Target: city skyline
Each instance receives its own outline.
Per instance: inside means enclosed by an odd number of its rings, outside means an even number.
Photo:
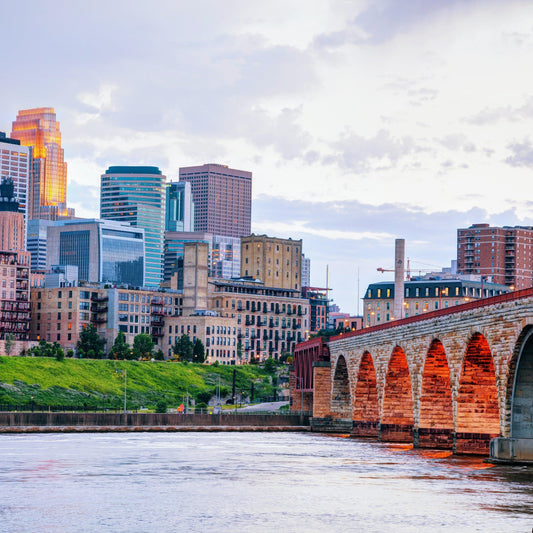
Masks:
[[[254,172],[252,232],[283,238],[303,239],[303,251],[312,261],[311,284],[324,287],[328,264],[331,295],[343,310],[355,312],[358,271],[360,297],[369,283],[387,279],[375,270],[393,265],[394,237],[406,238],[406,255],[423,268],[447,266],[456,256],[456,229],[485,221],[495,226],[531,224],[532,206],[523,190],[527,186],[533,150],[530,138],[532,77],[526,66],[533,49],[532,31],[528,24],[533,7],[525,2],[353,2],[295,2],[289,5],[273,2],[259,11],[252,5],[162,3],[157,12],[119,2],[107,6],[108,20],[102,21],[97,11],[74,5],[61,6],[63,24],[53,36],[43,32],[59,8],[59,2],[24,15],[30,39],[18,41],[13,26],[0,22],[6,39],[19,42],[18,63],[12,55],[5,64],[13,83],[2,87],[0,130],[7,130],[19,109],[52,104],[60,120],[66,160],[69,166],[68,201],[81,217],[98,215],[99,176],[110,164],[158,165],[170,179],[176,179],[179,167],[214,162]],[[37,41],[48,48],[46,60],[38,59],[31,52]],[[133,38],[142,20],[147,32],[142,44]],[[39,84],[24,83],[28,68],[41,80]],[[4,22],[15,16],[14,6],[6,5]],[[106,43],[94,41],[95,32],[108,34]]]

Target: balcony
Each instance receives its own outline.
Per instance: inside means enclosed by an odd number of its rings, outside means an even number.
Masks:
[[[151,310],[151,315],[160,316],[166,316],[166,314],[163,308],[161,307],[152,307]]]
[[[92,316],[90,322],[96,324],[100,324],[107,323],[107,319],[106,317]]]
[[[152,326],[162,326],[164,325],[164,321],[162,317],[161,316],[157,316],[157,318],[152,318],[151,322]]]
[[[163,337],[164,335],[162,328],[157,327],[153,327],[152,330],[151,335],[154,337]]]
[[[89,299],[93,302],[99,302],[99,303],[108,301],[108,297],[106,296],[102,296],[94,295]]]

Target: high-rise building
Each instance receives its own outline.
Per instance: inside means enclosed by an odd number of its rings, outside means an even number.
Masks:
[[[101,177],[101,193],[100,214],[101,218],[130,223],[134,227],[144,228],[145,240],[145,286],[159,286],[163,279],[163,245],[165,221],[165,185],[166,178],[157,167],[147,166],[111,166]]]
[[[0,156],[1,164],[0,175],[2,179],[8,178],[13,182],[14,199],[19,203],[19,210],[24,216],[26,227],[28,220],[28,211],[29,191],[31,160],[31,148],[21,145],[19,140],[6,137],[5,133],[0,132]]]
[[[302,262],[301,281],[302,287],[307,287],[311,286],[311,260],[302,253]]]
[[[302,240],[283,239],[254,234],[241,238],[241,277],[251,277],[261,280],[266,286],[291,289],[301,291],[302,247]]]
[[[203,242],[208,243],[208,264],[209,276],[213,278],[226,279],[236,278],[240,276],[240,238],[216,235],[204,232],[179,232],[165,231],[164,256],[164,281],[169,282],[174,274],[178,271],[178,287],[181,288],[180,261],[184,254],[184,247],[186,243],[193,242]]]
[[[39,219],[33,219],[28,222],[27,231],[27,249],[31,254],[31,272],[42,271],[46,270],[47,238],[47,231],[48,227],[53,226],[55,222],[54,221]]]
[[[32,167],[30,171],[29,198],[29,219],[39,218],[54,220],[74,217],[74,211],[66,207],[67,171],[67,165],[64,159],[64,152],[61,146],[61,135],[58,122],[53,108],[37,108],[19,111],[16,119],[12,124],[12,130],[11,137],[20,141],[21,145],[32,148]]]
[[[533,227],[507,227],[493,227],[488,224],[475,224],[467,228],[457,229],[457,273],[462,274],[473,274],[490,280],[494,283],[512,286],[517,290],[533,286]]]
[[[239,237],[249,235],[251,231],[251,208],[252,172],[230,169],[227,165],[214,164],[207,164],[200,166],[179,168],[179,177],[181,182],[187,182],[191,183],[193,198],[195,205],[194,225],[195,231],[201,231],[223,236]]]
[[[9,335],[16,340],[25,340],[29,339],[30,321],[31,317],[29,295],[30,288],[29,279],[30,254],[24,250],[24,215],[20,212],[18,203],[14,198],[14,188],[12,180],[3,178],[0,187],[0,339],[5,339]]]
[[[3,178],[0,187],[0,250],[9,251],[24,251],[25,247],[25,232],[24,215],[19,210],[19,205],[14,196],[14,185],[10,178]]]
[[[166,212],[165,231],[180,231],[189,232],[194,231],[194,204],[192,196],[191,184],[188,182],[171,182],[167,184],[166,193]]]
[[[47,245],[47,269],[51,269],[55,265],[73,265],[78,267],[78,278],[86,282],[100,282],[119,285],[126,284],[135,287],[142,287],[144,283],[144,229],[108,220],[92,220],[76,219],[76,220],[60,222],[48,228]]]

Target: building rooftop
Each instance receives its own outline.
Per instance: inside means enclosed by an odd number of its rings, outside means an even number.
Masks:
[[[161,175],[162,174],[161,170],[157,167],[153,166],[111,166],[106,170],[106,174],[157,174]]]

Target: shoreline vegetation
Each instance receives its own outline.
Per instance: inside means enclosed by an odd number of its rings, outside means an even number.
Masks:
[[[58,408],[118,410],[124,407],[124,389],[126,380],[126,397],[128,410],[150,410],[175,409],[186,403],[188,394],[190,404],[205,409],[218,395],[221,405],[231,401],[234,369],[236,403],[246,403],[252,399],[259,401],[274,398],[278,391],[279,373],[284,374],[286,366],[270,365],[261,366],[253,365],[225,366],[175,362],[78,359],[66,359],[59,361],[53,358],[41,357],[12,357],[0,356],[0,410],[11,405],[29,409]]]

